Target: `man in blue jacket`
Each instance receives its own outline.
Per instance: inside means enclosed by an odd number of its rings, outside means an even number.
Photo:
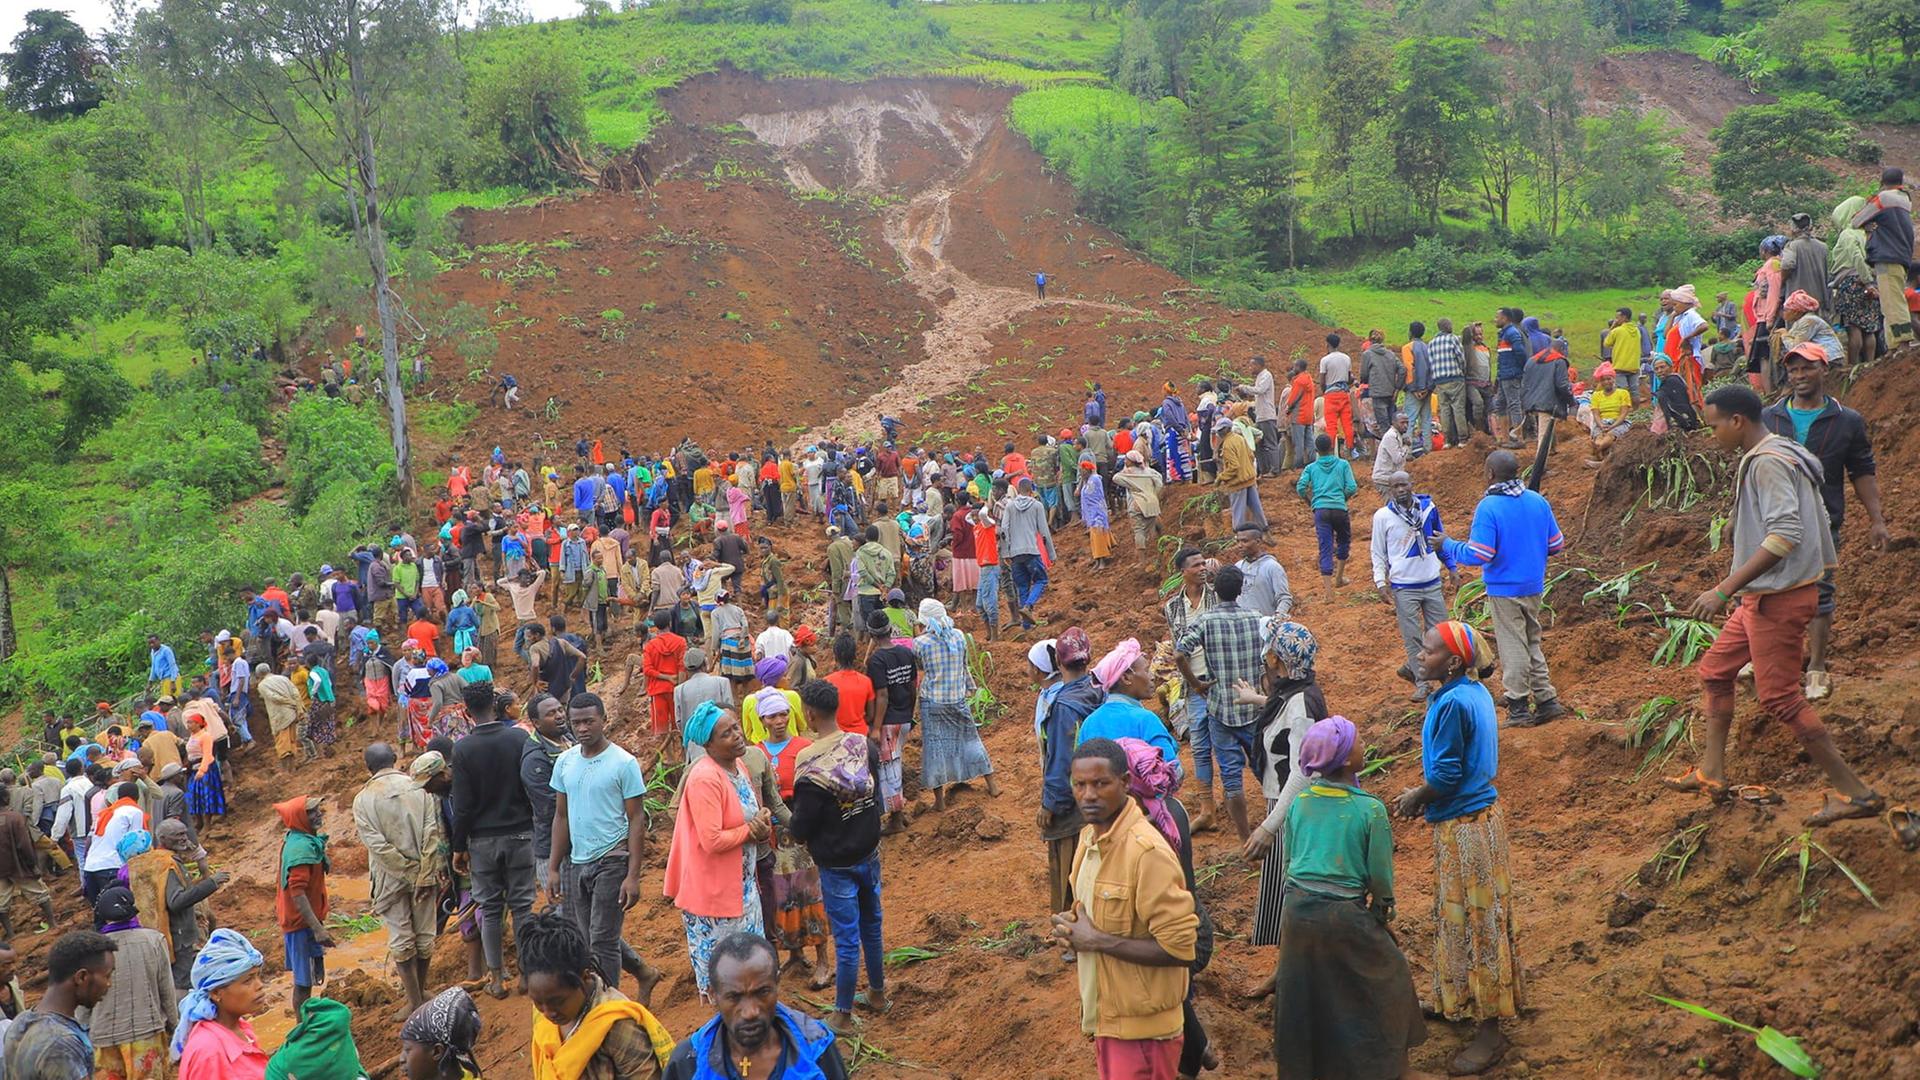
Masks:
[[[1070,784],[1071,761],[1081,723],[1104,702],[1105,692],[1090,674],[1091,642],[1084,629],[1070,627],[1055,640],[1055,659],[1060,671],[1061,686],[1039,726],[1044,765],[1042,798],[1038,824],[1049,850],[1049,893],[1053,911],[1070,911],[1073,907],[1071,869],[1083,820]]]
[[[1480,566],[1492,615],[1508,715],[1506,727],[1527,727],[1545,723],[1566,713],[1551,682],[1543,650],[1540,618],[1547,558],[1564,547],[1564,538],[1546,498],[1528,489],[1519,477],[1519,466],[1514,454],[1501,449],[1488,456],[1487,469],[1491,483],[1476,510],[1467,542],[1441,537],[1445,555],[1459,565]]]

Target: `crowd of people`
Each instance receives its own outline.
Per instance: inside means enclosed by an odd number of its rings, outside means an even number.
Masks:
[[[278,791],[274,913],[296,1026],[271,1054],[248,1021],[268,1002],[264,956],[221,909],[231,871],[214,869],[241,769],[294,770],[333,751],[349,718],[372,730],[350,816],[406,1010],[399,1067],[414,1080],[481,1076],[478,993],[530,1002],[535,1078],[846,1076],[841,1040],[889,1010],[881,848],[909,822],[905,750],[918,732],[919,784],[937,813],[976,782],[993,799],[1001,786],[983,740],[985,644],[1007,634],[1027,641],[1051,936],[1077,975],[1082,1023],[1102,1078],[1192,1078],[1220,1062],[1193,994],[1220,936],[1195,887],[1194,835],[1230,826],[1245,858],[1262,863],[1249,945],[1273,947],[1273,1052],[1280,1077],[1399,1076],[1426,1026],[1397,938],[1390,816],[1422,817],[1434,830],[1430,1014],[1473,1027],[1450,1071],[1476,1074],[1499,1060],[1525,1000],[1498,775],[1500,734],[1566,716],[1543,646],[1548,560],[1567,543],[1542,488],[1559,421],[1579,417],[1598,461],[1644,417],[1677,439],[1701,427],[1738,459],[1728,574],[1691,605],[1696,618],[1731,614],[1699,665],[1707,727],[1700,760],[1665,786],[1718,800],[1781,801],[1765,785],[1729,783],[1724,755],[1737,677],[1750,666],[1761,707],[1795,733],[1835,789],[1808,825],[1884,814],[1903,845],[1920,849],[1920,816],[1890,803],[1847,765],[1811,703],[1825,696],[1837,550],[1850,482],[1876,548],[1889,539],[1864,421],[1830,393],[1829,372],[1913,334],[1893,307],[1893,247],[1913,240],[1901,175],[1891,169],[1882,192],[1835,207],[1831,250],[1798,218],[1794,236],[1765,242],[1753,297],[1704,313],[1691,285],[1663,292],[1657,322],[1620,308],[1583,380],[1566,339],[1513,307],[1482,323],[1414,323],[1398,350],[1372,330],[1355,360],[1333,332],[1316,371],[1297,360],[1283,382],[1256,356],[1248,378],[1166,383],[1153,407],[1109,417],[1107,391],[1092,383],[1078,424],[990,454],[912,446],[892,416],[870,438],[709,454],[690,439],[661,454],[610,453],[586,435],[563,465],[494,450],[477,470],[455,458],[427,521],[241,595],[233,627],[206,630],[195,665],[158,637],[148,639],[145,696],[82,720],[47,711],[35,767],[0,774],[0,932],[14,940],[17,897],[47,935],[58,921],[49,884],[70,876],[95,928],[62,934],[46,952],[43,996],[29,1009],[0,943],[4,1080],[364,1076],[345,1007],[323,995],[334,934],[328,824],[342,798]],[[1372,584],[1402,644],[1397,674],[1424,709],[1420,782],[1388,800],[1364,789],[1366,733],[1336,711],[1315,676],[1320,645],[1277,555],[1259,481],[1284,475],[1313,520],[1322,601],[1346,588],[1357,497],[1379,503],[1363,524]],[[1114,566],[1113,518],[1125,514],[1139,566],[1171,569],[1158,645],[1048,627],[1039,607],[1062,563],[1056,532],[1084,528],[1091,572]],[[1408,469],[1412,459],[1466,447],[1479,432],[1492,438],[1483,460],[1448,453],[1446,469],[1485,469],[1486,489],[1461,540]],[[655,860],[684,931],[685,959],[639,955],[622,930]],[[1162,547],[1161,507],[1175,485],[1219,496],[1228,545]],[[767,525],[797,522],[824,531],[824,597],[797,595]],[[656,986],[681,963],[713,1019],[678,1041],[649,1010]],[[647,718],[616,734],[603,658],[622,644]],[[1446,595],[1472,569],[1485,586],[1486,628],[1450,618]],[[465,979],[436,988],[429,960],[449,930],[460,936]],[[818,1019],[781,1000],[786,971],[834,999]],[[650,860],[649,805],[673,815],[666,853]],[[1362,497],[1351,462],[1372,454],[1372,495]]]

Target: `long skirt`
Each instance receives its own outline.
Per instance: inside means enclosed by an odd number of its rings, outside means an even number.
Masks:
[[[730,631],[719,638],[719,674],[730,679],[743,679],[753,675],[753,660],[745,634],[740,631]]]
[[[952,574],[952,588],[956,593],[970,591],[978,588],[980,576],[980,567],[976,559],[961,559],[956,557],[951,560]]]
[[[392,694],[391,685],[385,678],[363,679],[363,691],[368,713],[384,713],[392,704]]]
[[[1851,273],[1840,277],[1834,286],[1833,299],[1835,314],[1833,325],[1850,330],[1857,329],[1868,334],[1876,333],[1881,329],[1883,321],[1878,301],[1868,294],[1868,282]]]
[[[432,721],[431,728],[434,736],[445,736],[456,742],[472,731],[474,726],[464,704],[460,703],[447,706],[442,709],[437,719]]]
[[[1090,557],[1094,559],[1102,559],[1111,557],[1111,536],[1110,529],[1105,526],[1088,528]]]
[[[96,1046],[94,1056],[94,1076],[99,1080],[167,1080],[175,1074],[169,1060],[167,1032],[163,1031],[121,1044]]]
[[[424,696],[410,697],[407,701],[406,712],[411,739],[416,747],[423,750],[431,741],[435,734],[430,721],[432,705],[430,697]]]
[[[881,763],[879,785],[885,812],[905,811],[904,782],[902,766],[903,749],[911,725],[894,725],[882,724],[879,754]]]
[[[196,776],[189,782],[186,794],[189,814],[224,815],[226,808],[222,767],[216,760],[207,769],[204,775]]]
[[[756,876],[750,874],[745,877],[746,894],[743,915],[736,917],[708,917],[682,912],[690,959],[698,992],[703,1000],[707,998],[709,961],[714,947],[724,938],[736,932],[765,936],[765,930]]]
[[[778,947],[794,952],[826,942],[828,929],[819,872],[806,847],[787,836],[783,836],[773,855],[772,886]]]
[[[920,711],[922,749],[921,780],[923,787],[932,788],[970,780],[991,773],[993,768],[967,702],[939,703],[922,701]]]
[[[315,702],[306,721],[305,735],[306,739],[318,746],[330,746],[336,744],[338,733],[335,702]]]
[[[762,483],[762,500],[764,511],[769,522],[779,522],[784,515],[784,504],[782,492],[777,482]]]
[[[1276,1076],[1282,1080],[1312,1080],[1319,1077],[1339,1077],[1348,1080],[1393,1080],[1406,1073],[1408,1048],[1424,1041],[1425,1027],[1407,963],[1391,935],[1360,900],[1324,896],[1296,886],[1288,886],[1283,904],[1273,1023]]]
[[[1435,824],[1435,935],[1433,949],[1434,1008],[1447,1019],[1480,1021],[1517,1016],[1524,999],[1520,965],[1517,959],[1507,838],[1500,804],[1496,803],[1479,812]]]

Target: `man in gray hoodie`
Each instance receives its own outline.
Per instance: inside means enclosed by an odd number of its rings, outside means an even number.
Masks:
[[[1818,608],[1818,582],[1837,559],[1819,486],[1823,468],[1818,458],[1793,440],[1770,433],[1763,423],[1761,399],[1750,387],[1735,385],[1720,388],[1706,397],[1705,417],[1719,446],[1743,453],[1736,472],[1731,574],[1693,601],[1691,616],[1708,621],[1739,599],[1714,643],[1698,664],[1707,723],[1706,743],[1699,764],[1663,783],[1675,790],[1705,792],[1718,802],[1736,794],[1755,802],[1781,802],[1779,795],[1757,784],[1730,789],[1724,775],[1726,741],[1733,718],[1735,682],[1742,667],[1751,660],[1757,695],[1767,714],[1790,728],[1835,789],[1805,824],[1818,826],[1849,818],[1878,816],[1887,800],[1864,784],[1845,761],[1801,687],[1801,667],[1807,628]]]
[[[999,546],[1001,561],[1009,567],[1015,605],[1025,631],[1037,625],[1033,610],[1048,583],[1047,564],[1057,559],[1044,505],[1034,494],[1035,486],[1031,477],[1021,477],[1016,492],[1002,507]]]
[[[1362,380],[1367,384],[1367,396],[1372,407],[1372,421],[1367,425],[1373,437],[1378,438],[1392,425],[1396,397],[1406,382],[1406,370],[1401,358],[1384,344],[1384,330],[1370,330],[1368,344],[1360,359]]]

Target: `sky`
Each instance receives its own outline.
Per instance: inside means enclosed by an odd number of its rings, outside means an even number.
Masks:
[[[42,8],[63,11],[92,34],[96,35],[109,28],[112,18],[112,0],[0,0],[0,51],[10,51],[13,38],[24,28],[26,12]],[[522,0],[522,6],[533,19],[541,21],[578,15],[580,11],[578,0]]]

